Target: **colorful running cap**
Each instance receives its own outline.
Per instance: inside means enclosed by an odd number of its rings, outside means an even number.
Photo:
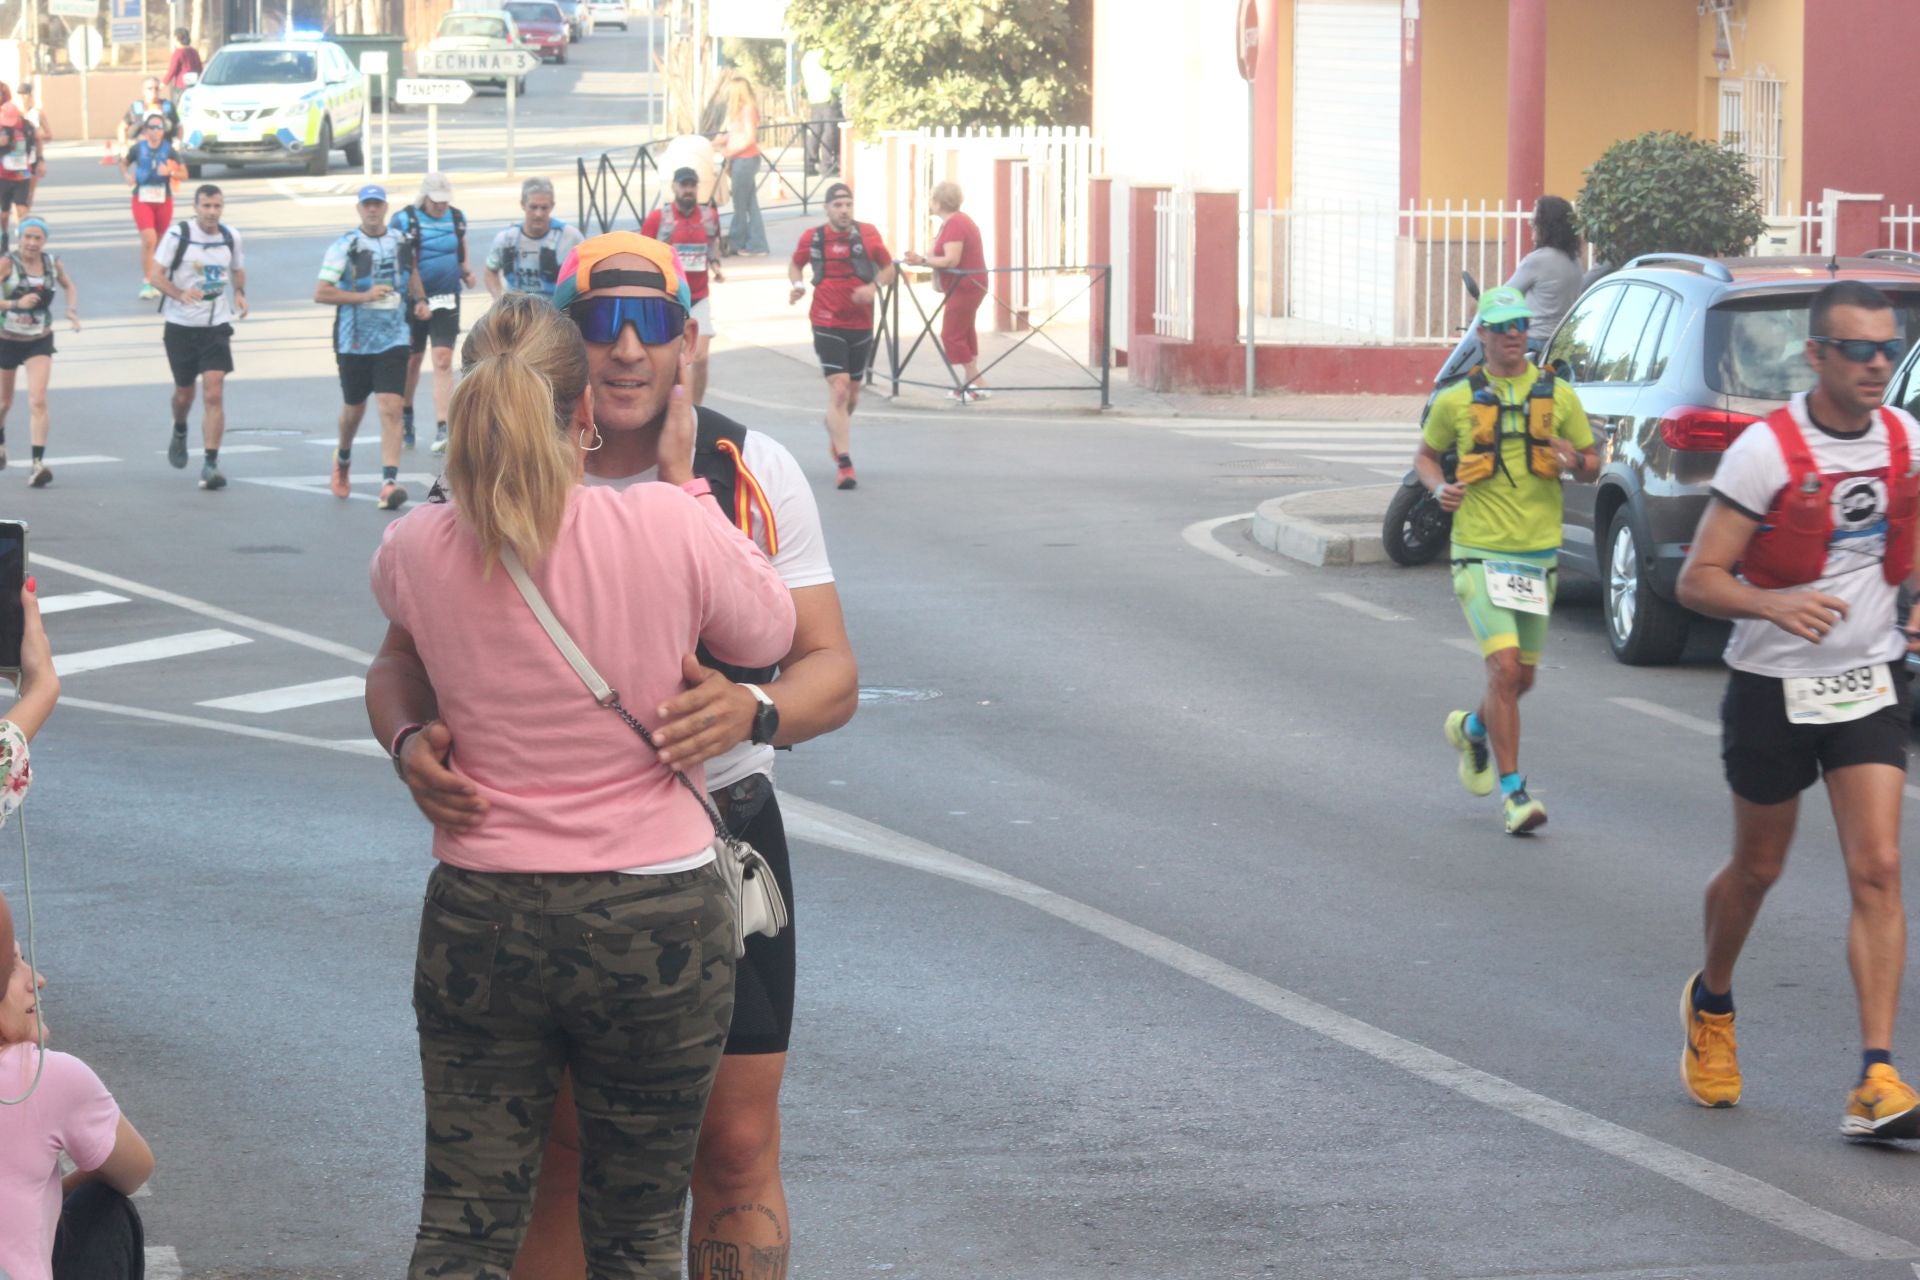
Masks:
[[[597,287],[605,288],[619,285],[638,285],[657,288],[677,300],[684,310],[691,310],[690,290],[680,275],[676,254],[665,243],[630,231],[609,232],[586,240],[571,251],[561,267],[553,297],[555,307],[564,310],[581,295]],[[597,283],[594,278],[595,265],[619,253],[641,256],[656,267],[656,271],[617,270],[603,273]]]
[[[1479,298],[1477,310],[1477,320],[1482,323],[1498,324],[1520,319],[1531,319],[1533,314],[1519,290],[1506,286],[1498,286],[1484,291]]]
[[[366,203],[372,201],[387,202],[387,194],[383,186],[376,184],[368,184],[360,188],[357,199],[357,203]]]

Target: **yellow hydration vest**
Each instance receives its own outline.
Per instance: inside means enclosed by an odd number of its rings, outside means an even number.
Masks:
[[[1558,481],[1563,468],[1553,444],[1554,428],[1555,373],[1550,368],[1542,371],[1522,404],[1504,404],[1480,365],[1468,376],[1471,398],[1468,410],[1473,427],[1471,447],[1458,460],[1456,475],[1459,482],[1469,484],[1483,482],[1506,468],[1501,444],[1508,433],[1504,421],[1509,415],[1524,414],[1528,464],[1534,476]]]

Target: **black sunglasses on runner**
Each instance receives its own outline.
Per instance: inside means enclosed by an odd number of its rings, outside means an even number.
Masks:
[[[631,324],[641,344],[651,346],[669,342],[683,334],[687,317],[677,301],[661,297],[604,296],[575,300],[566,309],[586,342],[602,345],[616,343],[623,328]]]
[[[1835,350],[1850,362],[1863,364],[1871,361],[1876,354],[1883,355],[1891,362],[1897,362],[1905,350],[1905,342],[1900,339],[1880,341],[1861,339],[1838,339],[1814,334],[1812,340]]]

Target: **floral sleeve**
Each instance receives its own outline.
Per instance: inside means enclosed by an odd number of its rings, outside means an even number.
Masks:
[[[30,785],[31,773],[27,738],[20,728],[10,720],[0,720],[0,824],[10,817],[23,801]]]

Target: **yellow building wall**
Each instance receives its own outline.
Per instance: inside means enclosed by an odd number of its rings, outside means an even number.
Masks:
[[[1421,43],[1420,199],[1497,201],[1505,192],[1508,0],[1448,0],[1422,4]]]
[[[1741,0],[1731,32],[1732,65],[1723,74],[1713,60],[1717,24],[1710,18],[1699,18],[1695,72],[1697,91],[1695,134],[1715,138],[1719,132],[1718,84],[1723,75],[1736,80],[1765,71],[1784,82],[1783,101],[1785,156],[1783,190],[1788,201],[1796,200],[1801,187],[1805,76],[1804,37],[1806,0]]]
[[[1700,27],[1694,5],[1664,0],[1610,0],[1600,5],[1577,0],[1550,0],[1548,22],[1547,191],[1574,199],[1585,182],[1585,172],[1612,143],[1652,130],[1696,131],[1698,98],[1696,44]]]
[[[1718,71],[1713,63],[1714,22],[1698,16],[1693,5],[1668,0],[1550,0],[1548,18],[1547,190],[1573,198],[1584,183],[1584,171],[1615,141],[1654,129],[1674,129],[1709,138],[1718,136]],[[1506,188],[1507,0],[1431,0],[1422,6],[1421,199],[1497,201]],[[1785,191],[1799,190],[1804,77],[1803,36],[1806,0],[1742,0],[1733,30],[1735,79],[1763,66],[1785,82]]]

